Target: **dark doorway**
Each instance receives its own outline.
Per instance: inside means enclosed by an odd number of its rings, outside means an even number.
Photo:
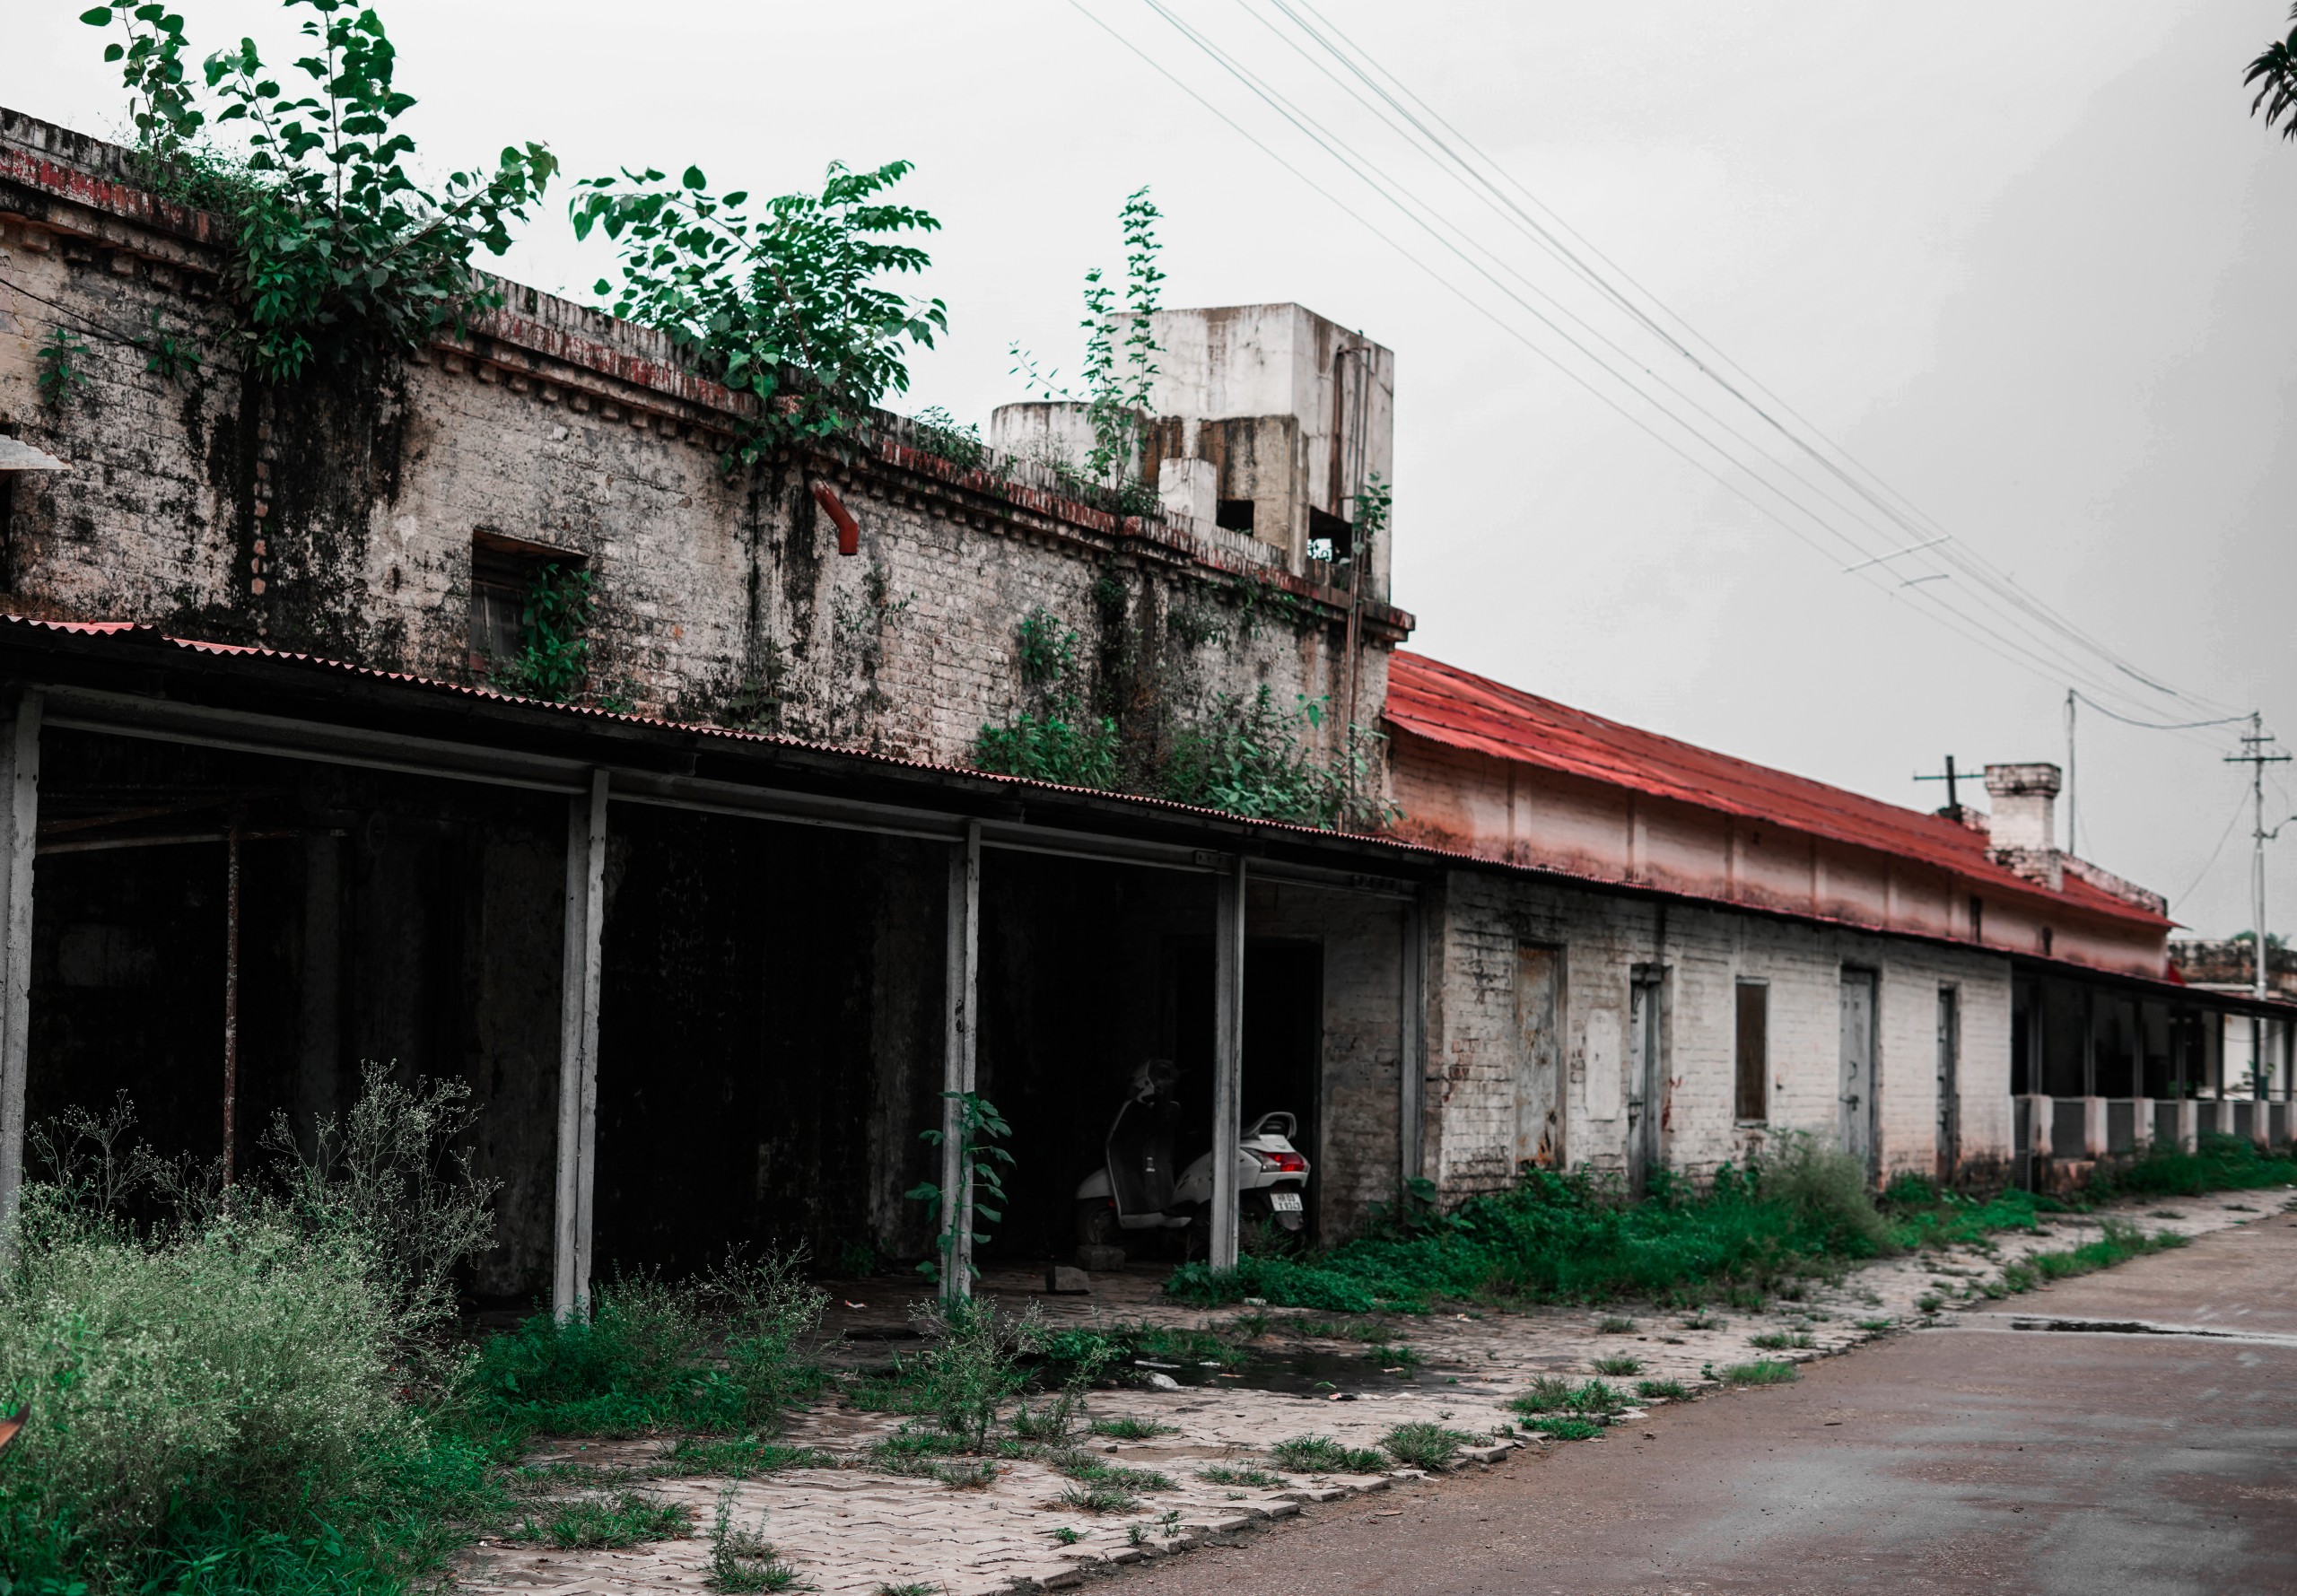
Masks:
[[[1241,1124],[1248,1129],[1262,1113],[1285,1110],[1298,1120],[1297,1145],[1310,1158],[1307,1233],[1313,1241],[1318,1227],[1318,1181],[1323,1161],[1320,1122],[1323,948],[1318,941],[1300,939],[1248,938],[1245,952]],[[1209,938],[1177,940],[1166,959],[1166,995],[1172,1056],[1180,1070],[1183,1129],[1178,1155],[1185,1161],[1202,1154],[1210,1145],[1215,1028],[1213,946]]]

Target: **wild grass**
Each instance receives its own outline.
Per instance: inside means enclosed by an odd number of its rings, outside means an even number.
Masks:
[[[1202,1263],[1182,1266],[1164,1288],[1175,1299],[1209,1304],[1257,1297],[1282,1305],[1359,1314],[1382,1310],[1424,1312],[1438,1298],[1603,1301],[1629,1295],[1695,1301],[1732,1293],[1758,1304],[1770,1286],[1806,1271],[1887,1253],[1899,1243],[1868,1193],[1862,1165],[1805,1138],[1794,1138],[1765,1165],[1720,1170],[1704,1192],[1663,1180],[1646,1201],[1628,1202],[1616,1184],[1587,1174],[1533,1171],[1508,1192],[1472,1199],[1446,1215],[1419,1213],[1309,1259],[1245,1258],[1233,1270],[1215,1272]]]
[[[1314,1475],[1347,1474],[1377,1474],[1386,1472],[1387,1461],[1379,1452],[1349,1447],[1330,1437],[1308,1435],[1277,1443],[1270,1448],[1271,1456],[1280,1468],[1293,1473]]]
[[[1625,1334],[1633,1332],[1636,1328],[1636,1321],[1630,1318],[1615,1315],[1602,1318],[1595,1326],[1599,1333],[1611,1334]]]
[[[1634,1356],[1624,1354],[1601,1356],[1593,1361],[1593,1366],[1598,1374],[1608,1376],[1632,1376],[1641,1373],[1643,1366],[1642,1361]]]
[[[1140,1505],[1140,1498],[1114,1483],[1073,1484],[1064,1488],[1059,1499],[1061,1504],[1078,1511],[1097,1514],[1133,1511]]]
[[[759,1592],[781,1592],[802,1588],[799,1573],[783,1559],[764,1535],[763,1514],[757,1530],[742,1529],[734,1520],[733,1510],[737,1488],[729,1484],[719,1496],[710,1534],[711,1549],[704,1582],[707,1588],[724,1596],[754,1596]]]
[[[1538,1432],[1559,1441],[1576,1441],[1594,1439],[1603,1435],[1606,1426],[1600,1422],[1576,1417],[1551,1415],[1537,1419],[1535,1426]]]
[[[1128,1416],[1093,1419],[1089,1425],[1090,1433],[1113,1439],[1140,1441],[1171,1432],[1171,1427],[1154,1420]]]
[[[41,1128],[0,1292],[0,1404],[27,1414],[22,1435],[0,1461],[0,1570],[20,1592],[381,1593],[436,1574],[479,1530],[500,1529],[566,1546],[622,1545],[686,1531],[686,1513],[616,1487],[627,1471],[585,1471],[578,1498],[522,1509],[512,1488],[563,1490],[575,1477],[505,1470],[528,1435],[548,1428],[607,1434],[670,1426],[718,1437],[723,1453],[672,1452],[668,1469],[790,1466],[801,1454],[764,1438],[816,1380],[799,1347],[821,1304],[788,1260],[731,1267],[688,1287],[628,1280],[602,1290],[590,1322],[537,1320],[468,1355],[446,1338],[455,1265],[493,1240],[492,1192],[451,1150],[471,1122],[467,1090],[457,1082],[404,1086],[371,1064],[352,1112],[301,1142],[279,1121],[227,1198],[214,1170],[163,1163],[127,1140],[133,1116],[78,1113]]]
[[[1728,1366],[1720,1371],[1717,1377],[1725,1384],[1735,1386],[1760,1386],[1792,1382],[1800,1377],[1795,1365],[1788,1361],[1759,1360]]]
[[[1381,1446],[1400,1463],[1436,1473],[1452,1467],[1461,1448],[1474,1443],[1474,1436],[1429,1422],[1411,1422],[1394,1426],[1383,1438]]]
[[[1776,1331],[1760,1333],[1749,1338],[1749,1345],[1759,1350],[1811,1349],[1815,1347],[1814,1339],[1807,1332]]]
[[[608,1497],[579,1499],[553,1504],[539,1518],[529,1516],[510,1532],[508,1539],[543,1541],[563,1549],[616,1548],[686,1536],[692,1528],[692,1511],[683,1504],[658,1503],[626,1490]]]
[[[2162,1144],[2153,1145],[2145,1155],[2119,1168],[2103,1168],[2093,1176],[2087,1190],[2095,1199],[2126,1195],[2189,1196],[2209,1191],[2297,1185],[2297,1157],[2286,1152],[2264,1152],[2247,1139],[2207,1132],[2198,1137],[2196,1150],[2190,1153]]]
[[[1681,1382],[1673,1380],[1643,1380],[1637,1382],[1638,1396],[1646,1400],[1666,1399],[1678,1400],[1687,1400],[1690,1393]]]
[[[1262,1489],[1282,1489],[1290,1483],[1281,1476],[1255,1467],[1211,1464],[1198,1470],[1198,1477],[1209,1483],[1227,1487],[1238,1486]]]
[[[1599,1378],[1576,1383],[1553,1376],[1540,1376],[1507,1404],[1515,1412],[1534,1417],[1554,1411],[1601,1417],[1624,1409],[1629,1405],[1618,1390]]]

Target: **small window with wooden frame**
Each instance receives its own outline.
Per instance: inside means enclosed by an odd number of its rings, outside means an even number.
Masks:
[[[1736,985],[1736,1019],[1734,1117],[1740,1123],[1762,1123],[1768,1120],[1768,984],[1758,980],[1742,980]]]
[[[519,658],[525,647],[525,614],[528,597],[546,567],[555,565],[570,571],[581,569],[587,563],[583,554],[480,529],[472,535],[468,642],[471,668],[482,671],[502,668]]]

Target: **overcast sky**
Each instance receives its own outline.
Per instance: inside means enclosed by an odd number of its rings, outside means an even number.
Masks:
[[[1322,13],[1634,281],[1923,512],[1893,523],[1806,456],[1796,514],[1639,399],[1651,392],[1742,457],[1789,445],[1627,322],[1342,92],[1347,78],[1267,0],[1164,0],[1165,6],[1426,206],[1427,231],[1317,148],[1142,0],[619,5],[392,0],[386,5],[426,164],[438,172],[516,138],[547,141],[574,173],[699,162],[715,183],[776,192],[816,183],[826,161],[916,161],[907,196],[944,220],[927,289],[949,302],[952,335],[915,363],[912,400],[978,421],[1017,392],[1009,344],[1073,371],[1082,271],[1120,260],[1114,212],[1144,182],[1164,210],[1167,304],[1298,301],[1398,352],[1395,598],[1421,620],[1414,647],[1544,695],[1898,802],[1931,807],[1943,793],[1908,779],[1952,751],[1965,764],[2063,757],[2068,644],[1945,557],[1980,558],[2110,650],[2071,662],[2118,709],[2177,721],[2250,710],[2297,742],[2297,441],[2292,440],[2297,152],[2249,119],[2240,70],[2284,22],[2279,0],[2025,0],[2005,4],[1317,3]],[[2174,898],[2178,918],[2211,935],[2247,926],[2245,771],[2222,763],[2231,734],[2134,730],[2082,711],[2079,850]],[[0,102],[98,134],[119,129],[120,92],[74,0],[13,0]],[[579,292],[609,261],[575,245],[555,203],[513,250],[512,275]],[[250,31],[285,59],[291,26],[272,4],[179,0],[200,54]],[[1799,537],[1587,391],[1541,350],[1780,514]],[[2273,859],[2271,924],[2297,925],[2297,827]],[[1592,369],[1507,292],[1600,351],[1633,385]],[[1089,19],[1097,16],[1238,123],[1233,129]],[[1956,541],[1847,573],[1844,566],[1945,533]],[[2297,781],[2276,776],[2266,824],[2297,811]],[[1947,613],[1984,620],[1991,639],[1949,631]],[[2060,656],[2028,670],[2000,653]]]

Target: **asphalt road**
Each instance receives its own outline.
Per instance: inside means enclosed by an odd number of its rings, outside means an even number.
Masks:
[[[1647,1421],[1461,1477],[1319,1507],[1264,1533],[1171,1558],[1125,1578],[1125,1594],[1569,1593],[2031,1592],[2088,1596],[2297,1592],[2297,1222],[2274,1192],[2248,1199],[2270,1217],[2134,1262],[1806,1366],[1801,1382],[1656,1409]],[[2091,1321],[2089,1329],[2017,1328]]]

